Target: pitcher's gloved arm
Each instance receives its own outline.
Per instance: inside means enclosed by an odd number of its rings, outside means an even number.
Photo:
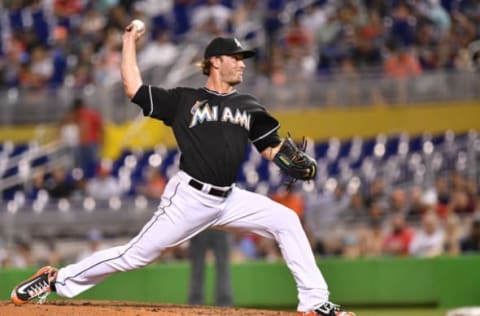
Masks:
[[[274,162],[286,175],[298,180],[310,180],[315,177],[317,168],[316,161],[305,153],[305,141],[301,146],[297,146],[290,137],[286,137],[279,145],[265,149],[262,153],[263,157]]]
[[[261,154],[263,158],[264,158],[267,160],[272,161],[279,150],[283,142],[282,142],[278,144],[278,145],[266,148],[267,149],[263,150]]]

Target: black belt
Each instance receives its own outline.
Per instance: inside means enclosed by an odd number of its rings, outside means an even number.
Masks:
[[[222,190],[215,188],[212,187],[207,193],[214,196],[221,197],[226,197],[231,193],[232,189],[233,188],[230,188],[226,190]],[[192,179],[189,181],[189,185],[201,191],[203,191],[203,188],[204,184],[194,179]]]

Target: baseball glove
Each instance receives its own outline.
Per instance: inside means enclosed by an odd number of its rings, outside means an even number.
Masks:
[[[306,146],[306,140],[303,138],[302,144],[298,146],[294,143],[290,136],[287,136],[284,140],[278,152],[274,157],[273,162],[287,175],[293,179],[293,181],[300,180],[311,180],[315,177],[317,168],[315,160],[307,155],[305,152]]]

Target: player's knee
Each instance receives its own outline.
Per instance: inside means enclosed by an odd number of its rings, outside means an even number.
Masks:
[[[292,229],[296,229],[302,226],[301,225],[300,219],[295,211],[285,207],[283,207],[281,211],[281,214],[278,214],[278,217],[283,228]]]

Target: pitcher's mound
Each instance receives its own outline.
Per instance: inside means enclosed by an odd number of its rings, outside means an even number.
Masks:
[[[275,311],[252,309],[229,307],[222,307],[200,306],[180,305],[149,303],[110,301],[90,301],[68,300],[53,300],[40,305],[34,303],[16,306],[9,302],[0,302],[0,315],[5,316],[81,316],[89,315],[92,316],[172,316],[176,315],[181,316],[216,316],[220,315],[245,316],[294,316],[296,312],[280,311]]]

